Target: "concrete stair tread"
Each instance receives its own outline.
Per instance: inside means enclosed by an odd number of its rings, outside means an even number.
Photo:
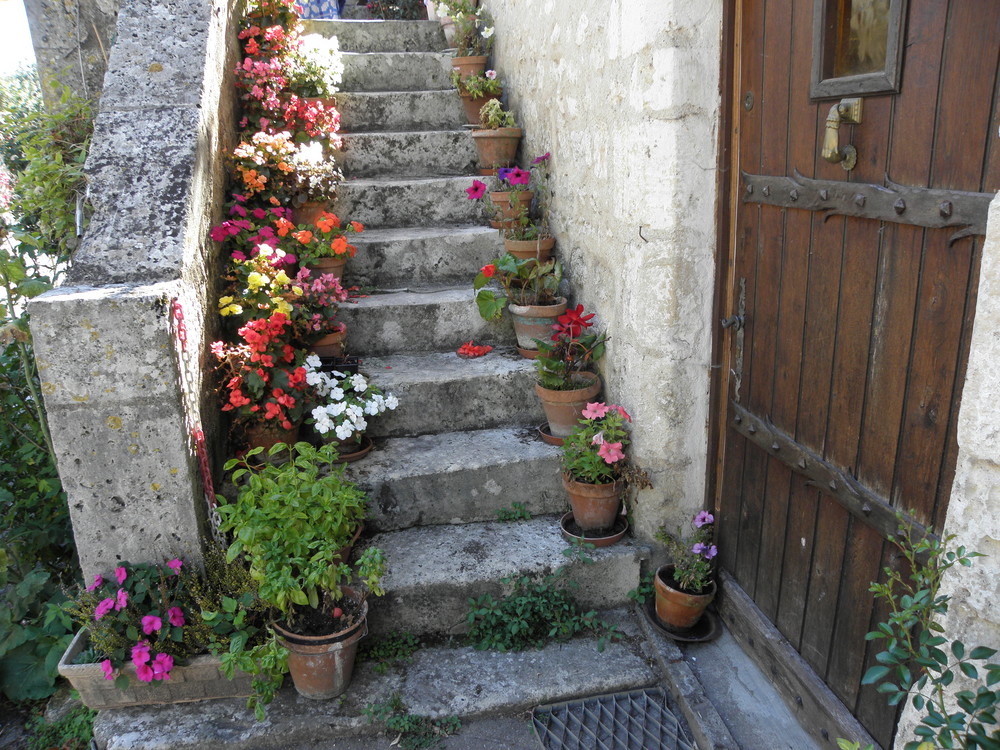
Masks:
[[[481,202],[469,200],[466,190],[472,185],[474,176],[423,176],[417,177],[386,177],[349,179],[339,184],[333,211],[343,218],[360,221],[367,227],[429,226],[486,223],[486,214]]]
[[[414,239],[432,239],[452,237],[477,237],[483,235],[496,235],[498,231],[491,227],[480,225],[437,225],[426,227],[378,227],[365,230],[362,234],[354,235],[350,241],[359,248],[359,253],[363,252],[362,247],[367,244]]]
[[[468,360],[462,359],[453,352],[431,352],[407,353],[363,358],[362,370],[374,379],[383,390],[414,383],[466,380],[495,375],[504,375],[534,372],[532,362],[509,350],[496,350],[485,356]]]
[[[628,609],[616,609],[601,614],[609,623],[617,625],[626,636],[599,652],[594,636],[549,644],[544,649],[507,653],[477,651],[469,646],[420,648],[409,663],[397,662],[382,674],[375,671],[376,662],[358,660],[350,687],[340,699],[319,702],[298,697],[289,681],[269,707],[266,722],[257,723],[241,698],[171,705],[138,707],[99,712],[95,725],[95,737],[110,750],[161,750],[166,747],[187,750],[265,750],[294,747],[333,747],[337,738],[364,736],[370,738],[368,747],[388,746],[393,737],[377,738],[362,709],[397,692],[410,712],[436,718],[453,715],[462,719],[519,713],[538,705],[592,695],[648,687],[658,682],[658,674],[647,662],[637,621]],[[537,743],[526,724],[523,747],[533,747]]]
[[[473,179],[482,179],[478,176],[472,175],[465,176],[443,175],[424,175],[426,176],[400,177],[389,176],[374,178],[349,178],[340,183],[340,187],[358,187],[362,188],[386,186],[391,187],[404,187],[415,186],[419,187],[452,186],[461,184],[465,187],[471,186]]]
[[[355,299],[355,307],[359,310],[382,307],[414,306],[452,302],[473,302],[474,296],[470,285],[465,287],[443,286],[435,285],[396,291],[377,292],[368,296]]]
[[[339,136],[347,142],[360,137],[381,136],[379,137],[434,135],[448,134],[449,135],[470,133],[467,128],[437,128],[433,129],[399,130],[373,130],[342,132]]]
[[[429,130],[464,130],[468,122],[459,96],[452,87],[442,89],[377,92],[340,92],[337,96],[337,105],[341,115],[342,134],[358,132],[401,132]]]
[[[478,170],[479,156],[474,140],[469,133],[459,129],[445,130],[417,130],[388,132],[380,131],[356,132],[343,135],[343,148],[335,157],[345,175],[358,177],[447,175],[468,176],[476,174]]]
[[[346,52],[341,55],[344,67],[341,88],[347,92],[368,91],[407,91],[451,88],[452,54],[436,51],[390,51]]]
[[[356,52],[390,51],[394,52],[417,51],[441,51],[448,45],[438,21],[399,21],[367,18],[363,19],[319,20],[307,20],[303,22],[305,33],[338,38],[341,50]]]

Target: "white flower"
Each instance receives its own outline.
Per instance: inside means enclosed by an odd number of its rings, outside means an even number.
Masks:
[[[359,417],[353,421],[353,425],[356,431],[363,432],[367,428],[368,424],[366,420],[360,417]]]
[[[305,360],[305,364],[308,370],[317,370],[321,367],[322,363],[318,355],[314,354],[310,354]]]
[[[367,389],[368,383],[365,377],[359,373],[352,376],[351,379],[351,384],[354,391],[362,393]]]
[[[492,37],[495,31],[493,27],[488,27],[483,29],[482,33],[483,39],[488,39]]]
[[[397,407],[399,403],[398,399],[391,393],[385,397],[385,404],[388,409],[393,410]]]
[[[329,393],[329,397],[332,402],[339,402],[344,399],[345,393],[343,389],[339,387],[333,387]]]
[[[495,80],[497,77],[497,72],[494,70],[487,70],[485,73],[485,77],[490,80]]]
[[[342,415],[346,411],[347,407],[346,403],[340,402],[342,403],[336,403],[330,404],[326,406],[326,412],[332,417],[336,417]]]
[[[338,439],[343,440],[350,438],[354,431],[353,427],[349,424],[345,423],[336,427],[335,433]]]
[[[375,416],[382,412],[381,411],[379,403],[373,399],[369,401],[365,402],[364,409],[364,413],[371,416]]]
[[[325,379],[323,378],[323,374],[311,370],[306,367],[306,382],[310,385],[318,388],[325,383]]]
[[[362,408],[357,405],[353,404],[346,407],[345,412],[346,416],[350,419],[355,420],[361,418],[363,414]]]

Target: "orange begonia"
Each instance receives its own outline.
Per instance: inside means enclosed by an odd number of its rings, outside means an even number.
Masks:
[[[292,234],[293,238],[297,240],[304,245],[309,243],[313,238],[313,233],[307,230],[301,230]]]

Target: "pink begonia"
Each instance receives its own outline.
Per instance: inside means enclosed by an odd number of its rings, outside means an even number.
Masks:
[[[110,659],[106,659],[101,662],[101,667],[103,671],[106,680],[113,680],[113,675],[114,669],[112,663]]]
[[[589,402],[582,412],[582,416],[587,419],[597,419],[605,416],[609,409],[609,408],[604,402]]]
[[[624,458],[624,454],[622,450],[622,442],[610,443],[603,443],[598,451],[598,455],[608,464],[612,464]]]
[[[176,627],[183,627],[185,623],[185,619],[181,608],[177,607],[172,607],[167,610],[167,615],[170,625]]]
[[[153,615],[146,615],[141,620],[142,630],[147,635],[160,631],[162,627],[162,622],[161,618]]]
[[[158,653],[152,664],[153,676],[155,680],[169,679],[169,673],[173,666],[173,657],[164,653]]]
[[[86,587],[86,591],[90,592],[95,590],[103,585],[103,577],[100,575],[95,575],[92,584]]]
[[[139,681],[148,683],[152,682],[154,675],[153,669],[149,665],[141,664],[136,667],[136,676]]]
[[[180,559],[175,558],[167,563],[167,567],[174,571],[175,574],[179,574],[183,564]]]
[[[594,445],[602,445],[604,441],[603,431],[596,434],[592,439],[591,444]]]
[[[100,620],[106,615],[115,607],[115,600],[112,598],[106,598],[99,603],[95,609],[94,618],[97,622]]]
[[[122,566],[120,566],[115,569],[115,576],[119,585],[123,584],[127,578],[127,574],[126,569]]]
[[[116,595],[115,611],[119,611],[123,609],[127,606],[128,602],[128,592],[124,589],[119,589]]]
[[[630,422],[632,421],[631,417],[624,408],[619,405],[614,405],[612,408],[616,409],[619,413],[626,421]]]
[[[150,644],[144,640],[139,642],[131,649],[131,655],[132,661],[137,667],[144,664],[148,663],[150,659]]]

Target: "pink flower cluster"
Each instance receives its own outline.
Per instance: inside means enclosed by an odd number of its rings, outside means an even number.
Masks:
[[[599,445],[598,454],[609,466],[625,458],[622,442],[605,442],[603,432],[599,432],[591,439],[591,445]],[[624,408],[618,405],[611,405],[600,402],[592,402],[587,404],[581,415],[587,419],[601,419],[611,411],[616,411],[627,421],[631,422],[631,418]]]
[[[151,647],[148,641],[142,640],[133,647],[131,653],[132,662],[136,670],[137,679],[148,684],[154,680],[168,680],[170,671],[173,667],[173,657],[168,654],[160,653],[152,656],[150,651]]]

